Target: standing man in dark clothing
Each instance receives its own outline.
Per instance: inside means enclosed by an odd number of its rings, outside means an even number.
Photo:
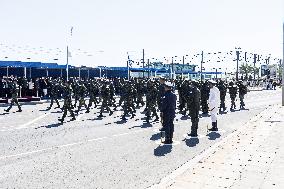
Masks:
[[[176,101],[177,97],[176,96],[172,91],[173,84],[169,82],[167,82],[164,84],[165,92],[163,99],[162,97],[161,109],[162,119],[162,123],[165,133],[165,139],[164,144],[171,144],[173,143],[172,138],[173,138],[174,126],[173,122],[175,117]]]
[[[192,124],[191,129],[191,133],[187,135],[191,137],[196,137],[198,136],[197,132],[198,128],[199,117],[200,103],[200,92],[198,88],[198,82],[194,80],[191,83],[191,89],[188,94],[189,98],[188,102],[190,110],[189,114],[191,119]]]

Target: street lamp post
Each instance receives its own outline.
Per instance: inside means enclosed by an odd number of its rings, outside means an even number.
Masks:
[[[150,76],[149,69],[150,61],[148,58],[147,62],[148,74],[148,79]]]
[[[145,55],[144,48],[142,53],[143,53],[142,57],[143,55],[142,59],[143,71],[143,79],[144,77],[144,69],[145,59]]]
[[[203,63],[204,57],[204,53],[202,50],[201,57],[201,62],[200,73],[200,77],[202,83],[202,73]]]
[[[239,78],[238,74],[239,70],[239,61],[240,51],[238,50],[236,52],[237,57],[236,62],[237,62],[236,73],[236,79],[238,82],[238,76]],[[240,49],[241,48],[237,48],[235,49]]]

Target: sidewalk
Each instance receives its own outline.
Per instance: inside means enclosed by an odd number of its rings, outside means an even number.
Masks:
[[[218,188],[247,189],[257,188],[266,189],[271,189],[275,188],[280,189],[284,189],[284,107],[278,106],[271,106],[252,119],[245,125],[241,126],[226,140],[222,143],[211,153],[205,156],[193,165],[189,167],[178,175],[175,176],[163,183],[158,184],[153,188],[182,189],[214,189]]]

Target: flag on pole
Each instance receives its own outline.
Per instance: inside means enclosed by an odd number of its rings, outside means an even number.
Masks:
[[[73,34],[73,29],[74,29],[72,25],[71,30],[71,37]]]

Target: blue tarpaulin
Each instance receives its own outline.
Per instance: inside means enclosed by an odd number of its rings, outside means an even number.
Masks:
[[[160,68],[162,69],[150,68],[134,68],[130,67],[129,70],[132,71],[136,71],[140,72],[138,71],[144,72],[142,71],[146,72],[149,71],[156,72],[154,71],[161,72],[170,72],[170,69]],[[126,71],[129,69],[126,67],[98,67],[101,68],[103,70],[111,70],[122,71]]]
[[[59,65],[56,63],[50,63],[34,62],[30,62],[14,61],[0,61],[0,67],[21,67],[32,68],[47,69],[66,69],[66,65]],[[74,67],[70,65],[67,67],[72,68]]]

